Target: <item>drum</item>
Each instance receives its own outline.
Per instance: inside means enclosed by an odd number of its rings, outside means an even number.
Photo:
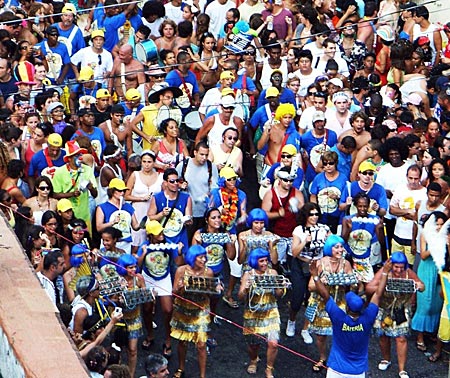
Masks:
[[[199,112],[197,111],[192,111],[185,116],[184,122],[186,126],[186,132],[189,139],[190,140],[194,141],[196,138],[198,131],[201,127],[202,123]]]
[[[145,64],[149,62],[157,61],[158,57],[158,53],[156,45],[153,40],[146,40],[135,45],[135,49],[137,60],[141,61],[140,62]]]

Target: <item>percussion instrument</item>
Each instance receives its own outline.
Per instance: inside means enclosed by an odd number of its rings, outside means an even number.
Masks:
[[[290,288],[292,284],[289,279],[282,275],[252,275],[250,280],[252,286],[258,289],[266,290],[279,289],[285,289]]]
[[[353,273],[346,273],[340,272],[338,273],[332,273],[328,275],[327,276],[327,281],[328,285],[333,286],[348,286],[353,285],[358,283],[357,276]]]
[[[179,126],[181,123],[182,117],[182,113],[180,109],[178,107],[162,105],[159,109],[156,117],[154,122],[158,129],[160,128],[162,122],[167,119],[170,118],[174,119],[177,123]]]
[[[202,122],[200,117],[200,113],[197,111],[192,111],[185,115],[184,121],[186,128],[186,132],[187,136],[190,140],[194,141],[197,135],[198,131],[202,126]]]
[[[109,296],[117,294],[122,294],[125,289],[126,291],[126,283],[121,277],[117,276],[113,276],[99,281],[99,285],[100,295],[106,297],[104,296]]]
[[[395,278],[388,278],[386,286],[386,290],[387,292],[398,293],[409,293],[411,294],[416,292],[417,290],[417,285],[415,281],[411,279]]]
[[[137,59],[138,60],[142,63],[146,63],[150,62],[155,61],[158,59],[158,53],[156,45],[153,40],[150,39],[136,44],[135,46],[135,50]]]
[[[292,237],[286,238],[288,237],[280,237],[276,247],[278,255],[278,259],[281,263],[282,262],[286,261],[286,255],[288,255],[292,256],[292,251],[291,253],[292,245]]]
[[[217,290],[217,286],[221,284],[219,277],[192,276],[187,274],[185,274],[184,278],[184,282],[185,292],[200,293],[215,295],[219,294],[223,290]]]
[[[241,54],[248,48],[252,41],[253,40],[253,36],[239,31],[237,34],[233,35],[233,41],[229,44],[225,45],[225,49],[226,48],[236,54]]]
[[[232,242],[228,233],[202,233],[200,234],[201,236],[202,242],[209,244],[224,244]]]
[[[268,249],[268,243],[275,240],[279,239],[279,237],[274,235],[266,235],[256,236],[250,235],[244,238],[245,242],[246,240],[247,248],[251,250],[258,248],[262,248],[266,250]]]
[[[155,300],[152,289],[142,288],[138,288],[140,289],[126,290],[122,292],[122,297],[125,307],[131,310],[135,308],[135,306],[141,304],[149,302],[153,302]]]

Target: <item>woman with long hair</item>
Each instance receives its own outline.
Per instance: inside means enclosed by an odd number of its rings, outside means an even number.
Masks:
[[[47,141],[49,135],[54,132],[53,126],[50,123],[47,122],[43,123],[38,123],[33,130],[31,139],[23,141],[22,148],[22,159],[25,164],[25,172],[27,172],[31,162],[32,157],[38,152],[43,149],[44,145]]]
[[[440,211],[435,211],[430,214],[425,222],[420,238],[420,261],[417,273],[418,278],[424,283],[425,287],[424,291],[417,293],[416,311],[411,322],[411,328],[417,332],[416,348],[424,353],[427,349],[424,339],[424,332],[434,334],[438,330],[443,301],[440,295],[441,288],[439,274],[445,264],[445,260],[446,248],[448,236],[448,218],[446,214]],[[434,362],[438,360],[441,354],[435,354],[429,357],[430,362]],[[440,238],[443,243],[437,242]]]
[[[208,71],[201,73],[201,82],[205,89],[205,91],[216,86],[219,77],[218,74],[218,61],[219,55],[216,50],[216,44],[217,42],[213,34],[208,32],[204,32],[200,37],[199,44],[200,44],[199,55],[202,62],[208,67]]]
[[[320,214],[320,208],[316,203],[308,202],[302,208],[299,213],[299,225],[293,230],[291,271],[292,293],[289,318],[286,330],[286,335],[292,338],[295,334],[295,323],[297,314],[302,304],[307,300],[309,293],[307,292],[310,275],[309,270],[309,263],[314,260],[323,258],[323,247],[326,239],[330,234],[330,228],[325,224],[319,223]],[[302,337],[306,344],[311,344],[313,341],[308,331],[309,322],[306,320],[301,332]]]
[[[48,176],[39,176],[35,182],[35,186],[33,194],[33,197],[28,198],[22,205],[25,206],[29,206],[33,212],[35,224],[40,226],[43,213],[47,210],[57,211],[57,205],[58,201],[53,196],[53,186],[51,181]]]
[[[56,232],[57,224],[58,226],[57,220],[57,216],[56,211],[48,210],[43,213],[41,220],[41,224],[44,229],[44,232],[50,242],[50,248],[60,248],[61,242]]]
[[[171,118],[169,118],[161,122],[159,129],[164,136],[163,138],[153,144],[152,149],[155,155],[156,160],[154,165],[157,169],[159,173],[163,173],[166,168],[175,168],[185,158],[190,156],[185,143],[179,136],[180,133],[177,121]]]
[[[162,176],[157,173],[154,168],[155,164],[155,153],[151,150],[144,150],[141,154],[141,169],[132,173],[127,182],[128,189],[125,195],[125,200],[130,201],[135,210],[136,220],[140,223],[147,214],[151,199],[154,193],[160,192],[163,181]],[[136,231],[132,230],[132,244],[135,249],[146,241],[146,234],[145,230]]]

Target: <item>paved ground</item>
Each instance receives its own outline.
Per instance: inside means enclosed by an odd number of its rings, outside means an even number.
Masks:
[[[217,339],[219,346],[211,351],[207,364],[207,377],[212,378],[246,378],[251,377],[245,372],[249,360],[242,332],[239,328],[224,321],[220,327],[212,325],[213,335]],[[276,378],[294,378],[325,377],[325,372],[317,374],[312,372],[312,364],[308,359],[318,360],[318,353],[315,345],[306,345],[299,334],[292,338],[286,337],[284,333],[287,321],[289,296],[280,300],[279,305],[282,323],[281,345],[292,350],[292,352],[280,348],[275,366],[274,374]],[[415,338],[413,334],[409,339],[409,347],[407,369],[411,378],[443,378],[449,376],[448,353],[443,357],[447,362],[439,361],[435,363],[428,362],[426,356],[415,349]],[[368,377],[375,378],[390,378],[398,377],[398,369],[395,356],[395,351],[393,347],[393,364],[387,372],[381,372],[376,368],[381,356],[378,345],[378,341],[375,337],[371,340],[369,353],[370,359],[370,369]],[[255,174],[251,168],[252,162],[244,160],[246,174],[241,187],[248,195],[248,207],[252,208],[258,205]],[[231,309],[221,301],[217,309],[217,313],[227,319],[238,324],[242,324],[243,305],[237,310]],[[199,376],[194,346],[190,345],[188,354],[185,378],[195,378]],[[162,353],[162,324],[157,310],[157,323],[160,325],[156,331],[156,342],[151,351]],[[261,348],[260,361],[256,378],[264,377],[265,357],[265,348]],[[169,369],[172,374],[177,370],[176,341],[172,344],[174,353],[169,363]],[[137,372],[137,376],[143,375],[143,360],[148,352],[139,350],[139,358]],[[303,321],[302,313],[298,315],[297,330],[301,329]],[[431,347],[432,342],[428,341]]]
[[[251,377],[245,372],[249,360],[246,351],[246,345],[240,329],[224,321],[220,327],[212,325],[213,333],[218,342],[219,346],[211,351],[208,357],[207,368],[208,378],[246,378]],[[279,303],[282,320],[282,332],[280,344],[292,350],[292,352],[280,348],[275,367],[275,378],[292,378],[325,377],[325,373],[316,374],[311,371],[312,363],[305,358],[318,359],[318,353],[315,345],[305,345],[298,331],[296,336],[292,338],[287,337],[284,333],[287,321],[288,307],[288,298],[283,298]],[[448,354],[444,354],[445,363],[441,360],[435,363],[428,362],[426,356],[415,349],[415,338],[413,334],[409,339],[409,345],[407,369],[411,378],[443,378],[448,376],[449,367],[448,362]],[[377,369],[377,365],[381,357],[378,345],[378,339],[374,336],[370,343],[370,371],[368,377],[375,378],[391,378],[398,377],[398,370],[395,357],[395,351],[393,348],[393,364],[388,371],[382,372]],[[225,318],[242,325],[242,318],[243,306],[236,310],[230,308],[222,302],[218,305],[217,313]],[[194,346],[190,345],[187,359],[186,378],[198,378],[198,373],[197,361]],[[151,351],[162,353],[162,329],[160,325],[156,331],[156,342]],[[265,348],[261,348],[260,361],[256,377],[264,377],[265,357]],[[176,343],[174,339],[173,344],[174,353],[169,364],[169,369],[172,374],[177,368]],[[140,350],[137,373],[143,375],[142,364],[147,352]],[[303,318],[299,313],[297,324],[297,330],[301,329]],[[428,340],[428,344],[432,349],[432,341]],[[157,320],[157,324],[161,325],[161,321]]]

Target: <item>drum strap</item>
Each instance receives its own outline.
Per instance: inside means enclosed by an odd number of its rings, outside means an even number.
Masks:
[[[178,75],[181,81],[182,81],[183,87],[185,91],[188,97],[192,108],[193,106],[193,100],[189,89],[186,84],[186,82],[184,78],[179,71],[180,70],[175,69],[175,71]]]
[[[162,227],[165,228],[177,204],[179,199],[180,191],[178,191],[177,194],[176,198],[169,212],[169,213],[165,219],[162,224]]]
[[[121,63],[120,71],[121,70],[120,80],[123,93],[123,95],[124,97],[127,90],[126,86],[126,82],[125,73],[126,75],[125,68],[125,63]]]

